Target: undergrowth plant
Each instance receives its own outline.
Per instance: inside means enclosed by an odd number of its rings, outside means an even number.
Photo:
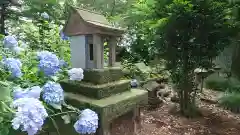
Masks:
[[[240,104],[239,106],[240,100],[240,93],[238,92],[229,92],[227,93],[222,97],[219,99],[219,104],[226,109],[230,110],[236,113],[239,113],[240,111]]]

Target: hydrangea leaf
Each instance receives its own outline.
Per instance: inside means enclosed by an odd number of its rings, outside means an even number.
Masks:
[[[55,120],[51,117],[49,117],[51,120],[55,129],[56,129],[58,135],[60,135],[59,128]]]
[[[4,101],[12,99],[11,98],[11,91],[9,87],[9,84],[5,82],[0,81],[0,88],[1,92],[0,97],[0,101]]]
[[[75,110],[73,111],[79,112],[80,110],[79,109],[72,106],[68,104],[65,104],[67,103],[63,101],[62,105],[68,109],[71,110]]]
[[[8,127],[4,126],[0,129],[0,135],[8,135],[9,134],[9,130]]]
[[[61,110],[62,109],[62,105],[60,104],[48,104],[50,105],[55,109]]]
[[[64,115],[60,117],[64,120],[65,125],[66,124],[70,124],[71,123],[71,119],[69,115]]]
[[[4,120],[4,118],[0,116],[0,122],[1,124]]]
[[[51,79],[55,82],[57,82],[59,78],[56,76],[52,76]]]

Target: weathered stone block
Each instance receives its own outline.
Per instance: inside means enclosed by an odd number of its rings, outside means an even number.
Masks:
[[[95,111],[99,114],[100,122],[100,126],[98,130],[97,135],[110,135],[110,126],[112,121],[117,118],[135,109],[140,105],[147,104],[148,97],[147,92],[147,91],[135,89],[133,89],[119,94],[110,96],[111,97],[101,99],[99,100],[90,98],[82,95],[78,95],[71,93],[65,93],[65,98],[67,102],[68,103],[72,105],[81,109],[88,108],[89,108]]]
[[[110,127],[110,131],[111,135],[136,135],[138,126],[140,126],[140,122],[138,120],[140,116],[139,109],[137,108],[117,118],[112,121]]]
[[[77,94],[81,94],[87,96],[91,98],[100,99],[126,91],[130,90],[130,80],[119,80],[121,81],[117,81],[104,84],[95,85],[91,83],[82,82],[66,81],[62,81],[61,84],[62,88],[67,92],[71,92]]]
[[[122,68],[116,67],[110,67],[112,68],[98,69],[85,69],[84,72],[84,77],[83,81],[88,82],[90,82],[94,84],[102,84],[110,82],[119,80],[123,77],[123,73],[121,69]]]

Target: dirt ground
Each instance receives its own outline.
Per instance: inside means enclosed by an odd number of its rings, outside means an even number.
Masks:
[[[204,101],[198,101],[198,105],[201,110],[203,116],[201,117],[189,119],[183,117],[175,113],[173,113],[176,107],[174,103],[169,102],[164,104],[160,107],[154,110],[149,111],[145,109],[142,110],[141,115],[142,122],[141,124],[141,128],[138,133],[138,135],[240,135],[240,115],[232,113],[219,107],[215,104],[211,104]],[[208,90],[206,95],[211,95]]]

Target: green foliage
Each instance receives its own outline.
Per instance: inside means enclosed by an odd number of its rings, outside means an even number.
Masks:
[[[93,10],[102,12],[104,15],[109,16],[116,16],[123,13],[128,9],[132,6],[130,5],[136,0],[78,0],[76,3],[77,6]]]
[[[153,57],[156,56],[157,51],[154,45],[155,31],[156,30],[152,27],[155,23],[154,18],[152,15],[154,11],[155,0],[146,0],[148,1],[142,0],[138,0],[132,7],[125,15],[122,15],[126,18],[124,23],[128,26],[129,30],[127,34],[127,38],[129,38],[129,41],[131,45],[130,48],[130,55],[131,59],[135,62],[138,61],[142,61],[146,63],[155,58]]]
[[[144,76],[144,73],[138,68],[137,67],[134,63],[129,62],[129,61],[126,60],[122,63],[123,67],[123,72],[125,73],[125,77],[129,79],[131,79],[135,78],[141,80],[146,80],[147,78],[146,73]]]
[[[10,101],[11,99],[11,90],[9,84],[6,82],[1,82],[0,80],[0,88],[1,90],[0,101]]]
[[[240,94],[238,93],[227,93],[227,94],[220,98],[219,103],[220,105],[227,109],[231,110],[231,111],[239,113],[240,111],[240,105],[239,107],[240,99]]]
[[[192,90],[197,86],[194,83],[194,75],[193,70],[200,67],[209,68],[212,66],[212,59],[216,57],[225,47],[229,45],[233,36],[238,33],[234,30],[235,24],[231,18],[231,8],[227,2],[216,0],[197,1],[187,0],[160,0],[162,1],[152,0],[148,1],[140,0],[133,6],[133,8],[129,14],[133,18],[129,27],[133,31],[137,38],[133,41],[132,48],[133,54],[137,54],[143,61],[148,62],[156,57],[161,57],[166,60],[166,67],[170,72],[171,81],[176,85],[180,99],[180,107],[183,114],[191,115],[191,111],[194,107],[195,100],[195,96],[196,91]]]
[[[18,79],[15,83],[19,84],[22,88],[26,88],[34,86],[42,86],[46,81],[44,77],[43,78],[43,74],[39,74],[38,66],[38,62],[36,58],[36,53],[29,50],[29,52],[26,51],[21,57],[20,55],[21,61],[23,65],[22,70],[23,75],[19,81]]]
[[[205,86],[206,88],[218,91],[229,92],[240,92],[240,83],[237,79],[232,77],[230,78],[223,77],[216,74],[214,74],[212,75],[207,78],[206,78],[205,82]]]
[[[14,33],[18,34],[20,39],[21,40],[25,42],[29,45],[29,49],[32,50],[47,50],[53,52],[59,56],[62,59],[69,63],[70,61],[70,45],[69,41],[62,40],[60,36],[60,26],[54,23],[45,22],[45,24],[37,23],[36,24],[41,27],[44,27],[41,25],[46,25],[47,29],[43,28],[41,32],[39,32],[39,28],[33,23],[29,22],[25,22],[20,25],[20,29],[16,30],[13,30],[13,34]]]
[[[35,0],[24,0],[23,3],[23,5],[27,8],[24,8],[21,12],[22,15],[26,17],[33,18],[35,20],[39,19],[39,14],[45,12],[49,14],[50,15],[50,19],[55,20],[55,22],[60,23],[59,19],[60,19],[63,12],[62,11],[61,12],[62,8],[58,0],[41,0],[43,1]]]
[[[222,77],[216,74],[212,74],[214,75],[211,75],[207,78],[205,80],[205,86],[206,88],[218,91],[226,91],[228,88],[228,83],[227,78]]]
[[[11,108],[7,107],[10,105],[11,101],[11,90],[10,83],[0,81],[0,88],[1,92],[0,97],[0,135],[7,135],[9,132],[10,126],[11,128],[11,123],[8,121],[11,121],[12,112]]]
[[[157,64],[153,64],[150,66],[148,66],[143,63],[134,63],[130,62],[127,60],[126,60],[122,62],[123,67],[123,71],[125,74],[125,78],[130,79],[136,79],[140,81],[145,81],[151,78],[164,77],[168,77],[168,75],[165,71],[161,70],[159,70],[159,65]]]
[[[43,30],[44,34],[44,35],[43,39],[45,44],[40,44],[39,40],[41,36],[37,30],[37,27],[33,25],[35,24],[29,23],[23,23],[20,27],[20,29],[13,31],[18,34],[16,35],[21,35],[19,39],[26,42],[29,46],[20,54],[16,54],[7,49],[4,49],[2,45],[2,41],[0,44],[0,56],[11,57],[16,57],[20,58],[23,65],[22,70],[23,75],[21,79],[15,80],[11,80],[12,81],[19,85],[23,88],[40,85],[41,87],[46,81],[48,79],[43,77],[43,74],[39,73],[38,68],[38,62],[36,58],[36,51],[39,50],[47,50],[51,52],[53,52],[59,56],[59,58],[65,60],[70,66],[70,51],[69,42],[67,41],[62,40],[59,34],[60,31],[58,25],[53,24],[49,24],[50,30]],[[9,80],[8,77],[9,79],[10,74],[3,69],[3,66],[0,70],[1,76],[1,80]],[[0,58],[1,61],[3,59],[1,58]],[[60,77],[62,76],[57,76]]]

